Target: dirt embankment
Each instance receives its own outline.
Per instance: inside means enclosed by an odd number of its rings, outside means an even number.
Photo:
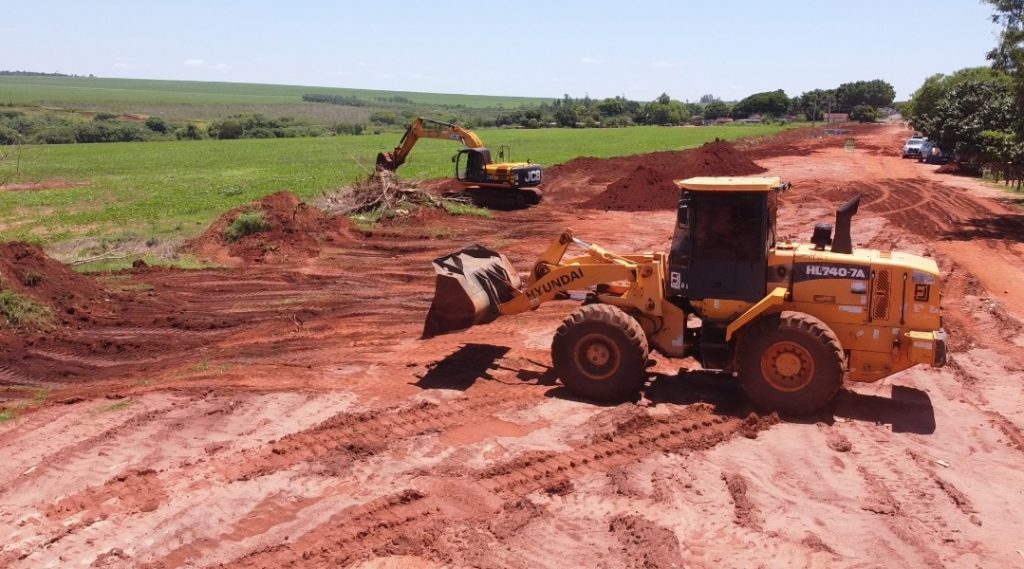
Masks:
[[[109,294],[92,279],[75,272],[67,266],[51,258],[37,245],[21,242],[0,243],[0,283],[5,288],[30,297],[53,310],[56,317],[65,324],[72,324],[111,314]]]
[[[267,196],[246,205],[230,210],[215,221],[201,236],[190,243],[187,247],[198,255],[217,260],[229,257],[248,263],[260,263],[316,257],[325,246],[341,247],[352,243],[359,239],[359,232],[347,217],[329,215],[305,203],[292,193],[281,191]],[[228,235],[228,229],[242,214],[258,211],[266,225],[263,229],[232,239]]]
[[[609,184],[607,190],[582,203],[584,207],[603,210],[630,211],[660,211],[673,210],[679,202],[679,188],[674,184],[675,180],[701,176],[737,176],[759,174],[765,171],[728,142],[715,140],[696,149],[674,153],[656,153],[637,157],[638,164],[627,174]]]

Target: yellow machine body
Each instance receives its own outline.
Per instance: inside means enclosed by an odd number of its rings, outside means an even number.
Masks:
[[[529,274],[522,280],[504,257],[477,252],[487,270],[467,270],[460,276],[481,286],[472,316],[467,314],[450,325],[439,322],[453,305],[447,299],[461,288],[441,282],[452,277],[451,267],[460,253],[437,260],[438,293],[427,320],[426,336],[453,331],[502,316],[530,311],[542,304],[574,293],[585,295],[585,304],[611,305],[630,317],[629,322],[614,324],[628,329],[638,322],[646,341],[637,350],[652,349],[670,357],[694,356],[707,368],[738,374],[761,368],[772,390],[802,392],[817,375],[839,374],[839,380],[873,382],[918,364],[941,366],[946,362],[946,336],[941,323],[939,266],[931,259],[907,253],[852,248],[848,226],[858,201],[852,200],[837,212],[837,232],[833,241],[830,227],[816,227],[813,245],[774,241],[774,207],[770,198],[787,187],[776,178],[697,178],[678,182],[683,191],[676,237],[671,252],[618,255],[575,238],[570,229],[562,233],[537,260]],[[723,253],[740,259],[731,264],[716,258],[706,262],[697,246],[711,247],[701,231],[718,231],[716,239],[730,241],[735,230],[755,231],[757,212],[762,211],[761,251],[745,252],[726,247]],[[716,205],[742,203],[751,219],[739,224],[715,212]],[[579,318],[600,334],[612,311],[586,310]],[[791,406],[795,411],[815,408],[833,395],[838,385]],[[569,317],[555,338],[570,337],[574,319]],[[588,352],[599,363],[607,359],[607,353],[591,346]],[[575,244],[587,252],[580,257],[566,257],[567,249]],[[702,212],[719,217],[701,221]]]

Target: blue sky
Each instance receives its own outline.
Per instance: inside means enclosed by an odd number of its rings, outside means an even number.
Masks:
[[[450,0],[357,2],[270,1],[119,1],[97,2],[40,0],[7,4],[0,13],[0,68],[134,78],[212,80],[498,95],[603,97],[617,95],[647,101],[666,91],[674,98],[695,100],[707,92],[728,100],[782,87],[791,97],[812,88],[829,88],[850,80],[882,78],[895,85],[898,99],[905,99],[931,74],[986,64],[984,54],[995,44],[998,28],[989,21],[990,7],[974,0],[946,0],[829,2],[821,0],[701,2],[545,1],[459,2]]]

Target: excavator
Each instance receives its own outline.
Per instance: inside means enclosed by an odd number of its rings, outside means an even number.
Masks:
[[[411,123],[399,143],[392,151],[379,153],[376,161],[377,169],[394,171],[404,163],[412,149],[421,138],[445,139],[461,142],[464,146],[451,160],[455,165],[456,179],[465,190],[464,194],[478,206],[506,209],[516,209],[538,204],[542,195],[533,189],[543,181],[542,166],[526,162],[493,162],[490,151],[475,133],[461,126],[419,117]],[[499,159],[512,155],[509,147],[503,145],[499,150]]]
[[[670,251],[620,255],[582,240],[567,229],[550,244],[523,279],[503,255],[477,245],[435,259],[435,294],[424,325],[423,338],[464,330],[503,316],[525,313],[554,300],[574,299],[582,302],[559,326],[550,345],[553,368],[569,391],[586,400],[615,401],[633,397],[644,387],[651,350],[671,358],[694,357],[704,368],[738,380],[751,400],[761,408],[799,416],[828,405],[845,380],[872,383],[918,364],[940,367],[947,361],[947,336],[942,327],[939,270],[934,260],[904,252],[854,248],[850,223],[859,206],[859,194],[837,209],[835,224],[816,223],[809,245],[776,238],[777,196],[789,187],[776,177],[700,177],[676,181],[681,193]],[[569,247],[582,247],[584,255],[566,257]]]

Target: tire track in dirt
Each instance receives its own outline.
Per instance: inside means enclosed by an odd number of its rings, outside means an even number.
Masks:
[[[665,417],[639,415],[617,426],[614,433],[598,437],[567,452],[536,453],[492,466],[474,475],[486,489],[503,496],[521,496],[536,490],[554,486],[564,480],[595,472],[607,472],[655,452],[681,452],[710,448],[739,434],[751,436],[777,422],[777,416],[762,417],[752,414],[745,418],[714,414],[709,406],[701,404],[689,407]]]
[[[573,491],[571,479],[591,474],[611,472],[652,453],[693,451],[710,448],[739,435],[752,437],[779,421],[776,417],[740,417],[716,415],[710,406],[701,404],[656,417],[643,412],[617,424],[612,432],[583,441],[564,452],[529,453],[478,471],[454,470],[443,475],[451,481],[438,484],[438,489],[457,487],[473,498],[454,499],[446,494],[412,489],[376,500],[341,514],[295,540],[251,552],[221,567],[275,567],[288,560],[301,559],[304,567],[336,567],[374,556],[388,554],[414,555],[440,563],[491,567],[519,565],[505,560],[500,564],[493,559],[481,566],[471,562],[473,552],[448,539],[461,528],[476,528],[475,532],[485,531],[480,546],[515,534],[529,519],[543,514],[528,497],[537,490],[555,496]],[[613,520],[610,530],[624,541],[623,555],[636,567],[647,567],[652,560],[680,560],[678,544],[671,532],[638,516],[619,516]],[[636,549],[635,544],[646,544],[652,547]]]
[[[240,457],[241,466],[227,467],[223,472],[226,478],[233,480],[245,480],[265,475],[303,463],[310,463],[329,457],[335,462],[349,463],[376,455],[384,451],[396,442],[425,434],[440,432],[463,424],[474,417],[490,417],[498,413],[514,410],[530,403],[533,399],[525,394],[517,397],[518,389],[499,397],[487,396],[442,403],[422,402],[412,406],[337,415],[315,427],[283,438],[254,456]]]
[[[77,458],[96,453],[96,448],[108,444],[122,433],[128,433],[163,419],[167,415],[175,411],[175,406],[171,405],[166,406],[137,414],[126,420],[95,435],[84,438],[72,445],[61,448],[40,458],[32,468],[8,480],[0,490],[0,496],[7,495],[38,478],[55,471],[61,470],[69,463]],[[8,444],[5,437],[0,439],[0,445]]]
[[[167,497],[163,484],[154,469],[142,469],[119,474],[102,485],[89,487],[75,494],[65,497],[44,509],[44,515],[52,519],[64,518],[82,514],[84,524],[89,524],[98,519],[105,519],[115,514],[145,513],[155,511]]]

